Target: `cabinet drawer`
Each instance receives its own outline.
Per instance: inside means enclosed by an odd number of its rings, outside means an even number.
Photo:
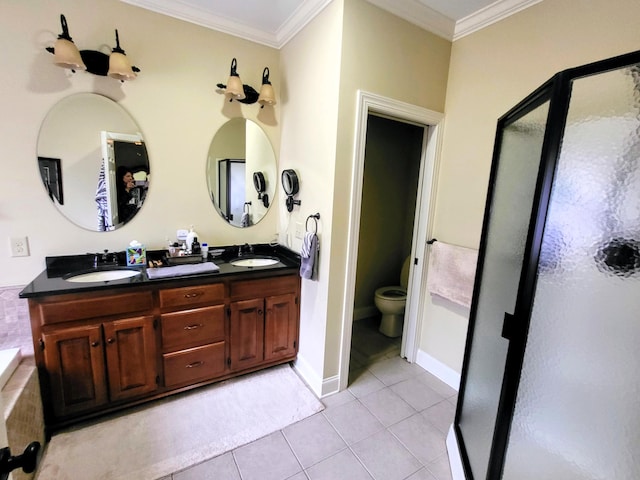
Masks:
[[[163,350],[169,351],[192,347],[224,340],[225,332],[225,325],[224,304],[211,307],[207,307],[171,313],[161,314],[161,331]]]
[[[295,275],[286,275],[288,276],[275,277],[266,279],[244,280],[232,282],[230,286],[230,295],[232,298],[261,297],[285,293],[294,293],[298,291],[299,281],[299,276]]]
[[[86,298],[75,298],[72,300],[65,300],[39,304],[39,307],[43,324],[49,324],[104,316],[133,313],[147,311],[153,309],[153,297],[151,291],[143,291],[139,292]]]
[[[224,283],[217,283],[215,284],[203,285],[162,290],[159,292],[160,308],[177,307],[196,305],[207,303],[218,303],[224,301]]]
[[[225,342],[218,342],[218,343],[167,354],[163,355],[165,387],[172,387],[182,384],[193,383],[197,381],[202,381],[213,378],[224,373],[225,369]]]

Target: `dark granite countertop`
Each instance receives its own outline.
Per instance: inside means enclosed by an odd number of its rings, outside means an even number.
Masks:
[[[241,258],[262,257],[276,257],[279,261],[273,265],[254,267],[244,267],[234,266],[230,262],[238,257],[239,245],[211,248],[207,261],[212,262],[219,267],[218,271],[162,278],[150,279],[146,272],[149,267],[125,267],[123,252],[117,253],[117,265],[93,266],[95,254],[47,257],[47,268],[23,289],[19,294],[20,298],[32,298],[45,296],[87,292],[109,289],[122,289],[136,286],[161,285],[169,286],[173,283],[184,282],[190,280],[199,282],[218,279],[231,276],[253,274],[261,276],[296,271],[300,266],[300,256],[282,245],[258,244],[252,246],[253,252],[244,252]],[[126,268],[140,270],[140,275],[121,279],[96,282],[70,282],[64,279],[72,274],[111,269]],[[167,250],[147,251],[147,260],[166,260]]]

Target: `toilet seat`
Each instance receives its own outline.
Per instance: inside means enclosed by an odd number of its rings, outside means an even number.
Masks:
[[[381,287],[375,290],[375,296],[381,298],[388,300],[394,301],[406,301],[407,292],[406,289],[400,286],[387,286],[385,287]]]

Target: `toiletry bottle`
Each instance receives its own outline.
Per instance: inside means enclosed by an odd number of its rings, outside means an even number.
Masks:
[[[197,237],[194,237],[191,246],[191,254],[197,255],[195,254],[201,254],[201,247]]]
[[[187,235],[186,240],[186,248],[189,254],[190,253],[194,253],[192,250],[192,245],[193,241],[198,235],[194,230],[192,225],[191,224],[190,230]]]
[[[208,259],[208,244],[203,242],[201,245],[201,249],[203,258],[205,261]]]

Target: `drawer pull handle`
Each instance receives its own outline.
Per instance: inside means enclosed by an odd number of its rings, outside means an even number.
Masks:
[[[187,365],[186,364],[186,368],[193,368],[198,367],[204,365],[204,361],[197,361],[192,363],[191,363]]]
[[[204,327],[204,325],[202,324],[193,324],[184,327],[184,330],[193,330]]]
[[[203,294],[200,292],[196,292],[194,293],[185,294],[184,297],[188,299],[191,298],[195,298]]]

